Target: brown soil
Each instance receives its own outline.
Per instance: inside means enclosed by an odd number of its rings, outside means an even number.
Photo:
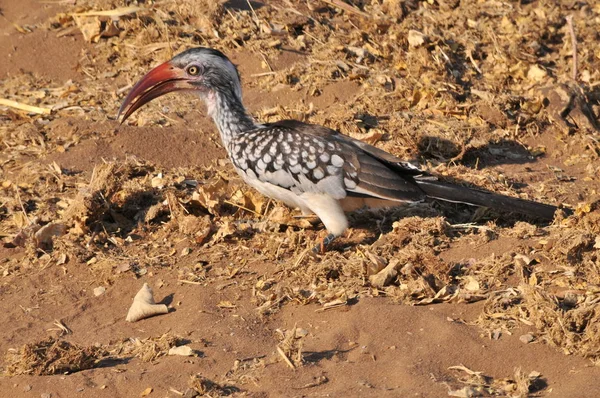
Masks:
[[[169,0],[140,5],[146,10],[115,17],[116,33],[90,39],[82,35],[84,21],[104,29],[111,19],[69,15],[94,10],[113,10],[130,2],[100,1],[47,2],[24,0],[0,4],[0,98],[54,110],[47,116],[0,106],[0,238],[0,322],[3,326],[0,341],[0,397],[143,396],[323,396],[424,397],[519,396],[593,397],[600,387],[600,264],[599,145],[596,116],[599,112],[600,54],[595,46],[600,9],[594,2],[346,1],[345,11],[326,1],[278,1],[226,2]],[[321,227],[248,189],[233,173],[215,129],[202,104],[192,95],[165,96],[144,107],[122,126],[113,119],[127,89],[149,69],[185,48],[200,45],[219,47],[240,67],[249,111],[264,122],[288,117],[326,125],[422,165],[433,173],[503,193],[572,208],[576,214],[545,223],[511,214],[436,202],[380,213],[351,215],[352,230],[323,255],[306,254],[323,233]],[[130,323],[124,320],[133,298],[145,281],[153,288],[156,301],[169,305],[170,313]],[[573,80],[567,15],[573,15],[579,56],[577,80]],[[169,347],[186,343],[195,351],[193,356],[166,356]],[[382,284],[373,275],[391,270],[393,274]],[[570,108],[561,91],[575,98]]]

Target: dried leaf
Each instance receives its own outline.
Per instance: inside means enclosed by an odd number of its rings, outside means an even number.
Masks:
[[[15,101],[3,98],[0,98],[0,106],[6,106],[25,111],[29,113],[42,114],[49,115],[53,111],[49,108],[44,108],[25,104]]]
[[[197,201],[210,213],[214,215],[218,215],[221,203],[223,202],[226,191],[227,182],[219,177],[216,181],[200,186],[193,196],[193,200]]]
[[[369,280],[372,286],[376,288],[380,289],[388,285],[397,277],[398,273],[397,269],[400,262],[396,259],[392,259],[388,265],[381,271],[374,275],[369,276]]]
[[[119,7],[111,10],[97,11],[90,11],[78,13],[73,13],[69,15],[81,17],[102,16],[114,17],[117,18],[126,15],[135,13],[146,9],[140,7],[130,6],[128,7]]]
[[[376,144],[379,141],[384,137],[385,133],[385,132],[379,129],[370,129],[367,133],[362,136],[361,137],[361,141],[363,141],[372,145]]]
[[[409,30],[407,38],[410,47],[411,47],[415,48],[420,46],[425,43],[426,37],[424,34],[418,31],[414,30]]]
[[[545,80],[547,77],[547,72],[543,69],[537,65],[532,65],[528,71],[527,74],[527,78],[532,81],[536,82],[540,82]]]
[[[34,235],[34,239],[37,247],[40,248],[48,247],[52,245],[52,241],[54,237],[62,236],[66,230],[66,226],[61,223],[49,223],[39,229]]]
[[[74,19],[84,38],[87,42],[91,43],[95,43],[99,41],[101,34],[101,27],[102,23],[99,18],[82,17],[74,16]]]
[[[476,291],[480,290],[480,285],[478,281],[472,276],[468,276],[462,279],[466,282],[464,284],[464,288],[469,291]]]
[[[217,307],[227,309],[235,309],[236,307],[236,305],[230,301],[226,301],[220,301],[217,305]]]

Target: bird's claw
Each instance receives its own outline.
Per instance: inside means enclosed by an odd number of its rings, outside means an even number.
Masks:
[[[331,244],[336,237],[336,235],[332,234],[328,234],[328,235],[321,239],[319,243],[318,244],[314,246],[313,251],[314,253],[319,254],[323,254],[327,251],[327,247]]]

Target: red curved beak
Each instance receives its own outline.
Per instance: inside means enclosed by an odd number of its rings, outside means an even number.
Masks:
[[[187,81],[188,79],[183,71],[169,62],[166,62],[153,69],[135,84],[123,102],[120,108],[117,116],[117,120],[121,119],[121,124],[134,112],[143,105],[158,97],[173,91],[182,90],[191,88]]]

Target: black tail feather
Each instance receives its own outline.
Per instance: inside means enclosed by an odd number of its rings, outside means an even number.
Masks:
[[[492,208],[498,210],[520,213],[534,217],[548,220],[552,220],[558,207],[537,202],[520,199],[468,187],[432,180],[423,180],[415,179],[420,188],[425,192],[428,197],[453,202],[462,203]]]

